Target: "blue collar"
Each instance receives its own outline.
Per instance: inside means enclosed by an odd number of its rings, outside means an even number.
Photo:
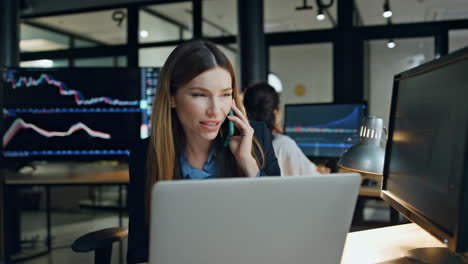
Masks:
[[[216,151],[212,148],[209,155],[207,162],[203,166],[202,170],[192,167],[189,163],[186,157],[185,152],[181,152],[180,157],[180,162],[182,175],[182,179],[198,179],[215,178],[217,173],[216,158]]]

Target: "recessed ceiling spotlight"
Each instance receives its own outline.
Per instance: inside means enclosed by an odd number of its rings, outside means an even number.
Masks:
[[[140,32],[140,36],[143,38],[147,38],[149,36],[149,32],[145,30],[141,30]]]

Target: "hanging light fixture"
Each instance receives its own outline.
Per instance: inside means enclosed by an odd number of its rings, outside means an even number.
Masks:
[[[321,21],[325,19],[325,15],[324,14],[322,8],[318,8],[318,12],[316,17],[317,19],[317,20]]]
[[[395,48],[396,46],[396,44],[393,39],[389,39],[388,44],[387,42],[387,47],[391,49]]]
[[[383,14],[382,12],[383,17],[388,18],[390,18],[392,15],[392,11],[390,9],[389,4],[389,0],[385,0],[383,7]]]
[[[334,0],[329,0],[328,3],[324,3],[323,0],[316,0],[317,12],[316,19],[320,21],[322,21],[326,19],[328,19],[334,27],[336,24],[336,23],[333,18],[330,14],[328,10],[329,8],[333,6],[334,2]]]

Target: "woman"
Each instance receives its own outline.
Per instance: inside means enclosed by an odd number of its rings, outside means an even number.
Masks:
[[[238,95],[238,91],[232,65],[224,54],[213,43],[197,40],[181,44],[170,54],[160,73],[151,119],[152,128],[150,138],[144,141],[131,151],[130,170],[129,209],[129,235],[127,263],[146,262],[148,255],[148,234],[149,196],[153,185],[158,181],[169,180],[244,177],[251,177],[281,174],[272,146],[270,133],[264,123],[249,123]],[[226,147],[223,147],[227,137],[229,120],[233,122],[240,135],[234,135]],[[235,114],[228,116],[230,110]]]
[[[260,82],[248,87],[244,95],[244,105],[251,120],[256,121],[265,122],[273,134],[273,147],[279,163],[282,172],[282,176],[301,175],[318,175],[319,172],[315,164],[308,159],[297,145],[294,140],[287,136],[282,134],[282,130],[280,126],[279,96],[273,87],[264,82]],[[321,168],[321,172],[330,172],[329,168]]]

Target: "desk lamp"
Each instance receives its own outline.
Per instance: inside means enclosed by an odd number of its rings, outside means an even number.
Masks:
[[[360,131],[360,142],[345,151],[342,155],[338,162],[338,166],[346,169],[369,174],[382,175],[383,173],[384,160],[385,156],[386,133],[384,129],[383,119],[372,116],[370,116],[363,119]]]

